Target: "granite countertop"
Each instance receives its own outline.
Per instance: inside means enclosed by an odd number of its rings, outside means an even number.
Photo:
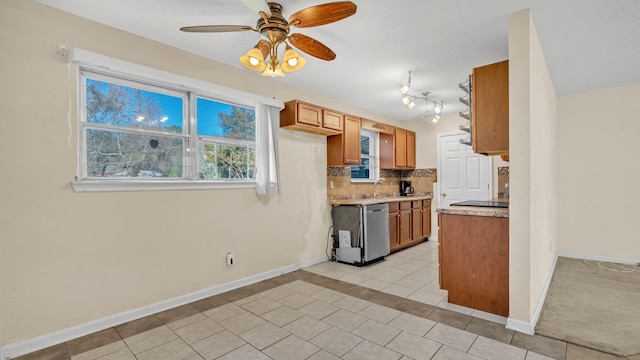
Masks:
[[[329,199],[330,204],[335,206],[340,205],[367,205],[400,201],[409,201],[431,199],[432,195],[428,193],[423,194],[416,194],[412,196],[402,196],[394,194],[386,196],[382,196],[374,198],[369,196],[358,195],[352,196],[337,196]]]
[[[493,217],[509,217],[509,208],[480,207],[466,206],[451,206],[446,208],[440,208],[436,209],[436,213],[448,214],[461,215],[482,216]],[[499,201],[509,201],[504,199],[493,199]]]

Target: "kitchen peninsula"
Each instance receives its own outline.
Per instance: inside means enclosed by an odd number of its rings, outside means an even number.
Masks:
[[[448,299],[450,303],[484,311],[505,317],[509,315],[509,215],[507,208],[459,206],[437,209],[439,232],[439,268],[440,288],[448,291]]]

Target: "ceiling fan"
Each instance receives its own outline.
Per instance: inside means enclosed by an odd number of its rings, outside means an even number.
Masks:
[[[246,6],[261,16],[257,21],[256,28],[244,25],[211,25],[183,27],[179,30],[186,32],[203,32],[208,33],[223,32],[254,31],[260,34],[261,40],[250,50],[240,58],[241,63],[247,68],[257,71],[263,71],[263,76],[284,76],[284,72],[290,72],[302,68],[306,62],[289,44],[306,53],[317,58],[328,61],[335,59],[336,55],[330,48],[318,41],[308,36],[297,33],[289,34],[291,27],[303,28],[323,25],[338,21],[355,14],[357,8],[355,4],[350,1],[335,2],[312,6],[297,12],[290,16],[287,21],[282,14],[282,8],[280,4],[263,0],[242,0]],[[278,48],[283,42],[286,46],[282,65],[278,59]]]

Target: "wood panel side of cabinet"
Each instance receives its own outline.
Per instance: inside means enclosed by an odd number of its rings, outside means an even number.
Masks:
[[[509,72],[508,60],[472,69],[472,78],[472,147],[474,152],[489,155],[499,155],[508,153],[509,148]]]
[[[439,214],[439,239],[440,253],[441,287],[448,290],[448,302],[504,316],[509,316],[509,259],[508,218],[446,214]]]

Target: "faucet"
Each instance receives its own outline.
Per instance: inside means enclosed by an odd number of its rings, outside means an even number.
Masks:
[[[377,178],[379,179],[375,179],[373,185],[373,197],[375,200],[376,196],[376,185],[379,183],[383,182],[386,179],[382,178]]]

